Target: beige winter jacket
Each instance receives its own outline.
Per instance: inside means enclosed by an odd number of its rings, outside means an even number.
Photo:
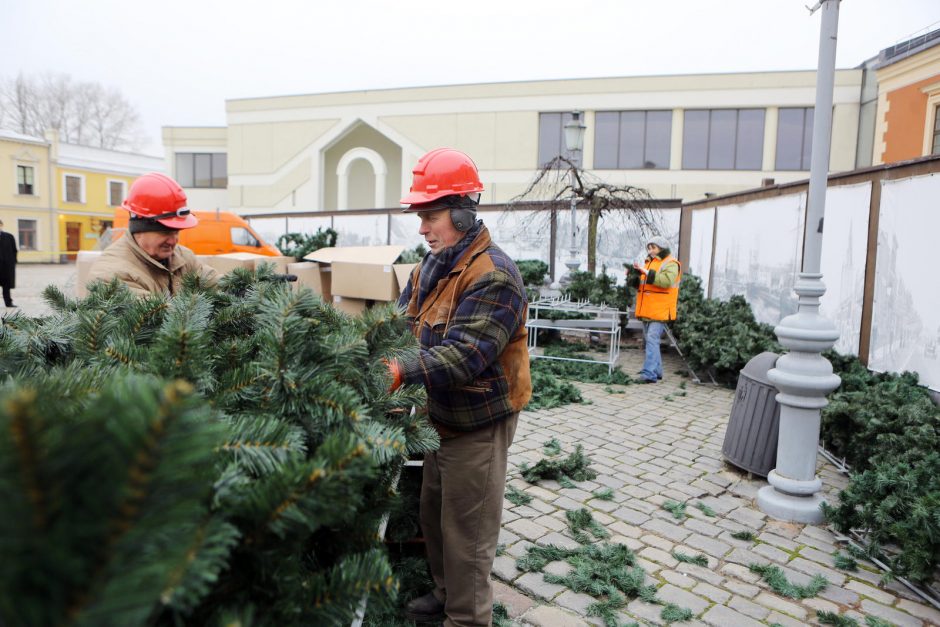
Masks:
[[[183,274],[193,271],[200,273],[212,285],[218,280],[218,274],[214,269],[200,262],[192,251],[182,246],[177,246],[173,254],[166,265],[154,259],[139,247],[132,235],[127,234],[106,248],[100,258],[95,262],[90,271],[89,282],[99,279],[109,281],[116,276],[129,287],[131,291],[140,296],[163,293],[171,295],[178,292]]]

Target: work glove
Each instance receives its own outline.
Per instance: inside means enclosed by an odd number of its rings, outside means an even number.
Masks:
[[[387,359],[383,358],[382,360],[388,370],[391,379],[391,383],[389,389],[389,393],[393,392],[399,388],[403,383],[401,369],[399,363],[394,359]]]

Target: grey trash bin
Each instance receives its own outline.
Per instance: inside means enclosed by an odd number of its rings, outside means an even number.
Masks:
[[[772,352],[763,352],[750,360],[740,373],[722,450],[724,456],[731,464],[764,478],[775,467],[779,424],[780,407],[775,398],[778,391],[766,375],[774,366],[780,355]]]

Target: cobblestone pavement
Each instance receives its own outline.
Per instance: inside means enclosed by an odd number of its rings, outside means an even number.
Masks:
[[[940,625],[940,612],[923,602],[900,583],[879,586],[881,574],[875,566],[862,560],[854,573],[835,568],[832,555],[838,547],[834,535],[824,527],[785,523],[768,519],[755,505],[756,491],[767,484],[722,462],[721,448],[734,391],[692,383],[678,373],[682,362],[666,353],[664,381],[654,385],[609,386],[594,384],[576,384],[591,403],[523,413],[510,454],[509,484],[533,497],[529,505],[517,506],[505,500],[500,543],[506,548],[493,564],[497,598],[505,604],[514,623],[544,627],[604,625],[598,618],[588,616],[587,607],[596,599],[544,581],[542,573],[522,573],[514,565],[530,544],[577,547],[567,528],[565,511],[586,507],[611,534],[610,541],[624,544],[634,551],[661,600],[692,610],[694,619],[681,625],[817,625],[816,611],[839,612],[863,624],[869,615],[903,626]],[[561,443],[564,456],[581,443],[599,477],[566,489],[553,480],[531,485],[520,477],[519,465],[544,459],[544,443],[554,436]],[[792,583],[805,586],[816,573],[825,576],[831,583],[815,597],[799,601],[777,595],[747,565],[754,563],[779,565]],[[661,607],[635,599],[619,615],[620,622],[661,625]],[[847,481],[831,465],[820,463],[818,472],[831,503]],[[625,372],[636,372],[642,364],[642,351],[627,348],[620,359]],[[708,567],[678,562],[670,553],[707,556]],[[669,500],[689,503],[682,521],[661,506]],[[611,502],[594,498],[592,492],[606,486],[616,492]],[[553,561],[544,570],[563,575],[571,566]],[[737,531],[751,531],[755,541],[737,540],[730,535]],[[712,518],[694,506],[701,501],[717,514]]]
[[[64,291],[68,296],[73,297],[75,293],[76,268],[74,263],[64,264],[21,264],[17,264],[16,275],[16,283],[17,287],[12,290],[12,298],[17,309],[2,309],[3,314],[18,310],[25,315],[33,317],[47,314],[51,311],[42,299],[41,294],[47,285],[54,284]]]

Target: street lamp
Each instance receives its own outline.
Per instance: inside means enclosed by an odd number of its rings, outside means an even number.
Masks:
[[[582,111],[573,111],[571,120],[564,125],[565,146],[569,153],[569,157],[573,164],[577,164],[577,153],[582,151],[586,127],[581,120]],[[570,181],[572,192],[570,204],[571,222],[571,229],[570,256],[565,265],[569,268],[569,275],[579,268],[578,251],[576,240],[576,214],[577,196],[576,192],[577,178],[575,170],[577,166],[573,165],[570,169]]]

